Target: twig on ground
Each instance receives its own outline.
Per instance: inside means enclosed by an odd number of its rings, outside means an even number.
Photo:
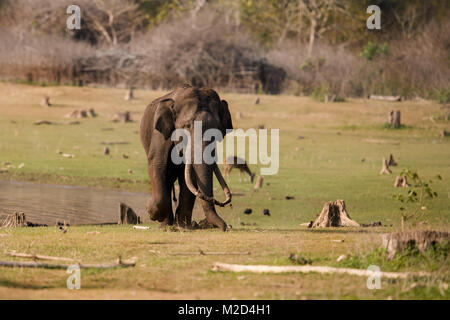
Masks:
[[[249,255],[251,254],[250,251],[244,252],[205,252],[200,249],[199,248],[199,252],[185,252],[173,253],[169,253],[169,255]]]

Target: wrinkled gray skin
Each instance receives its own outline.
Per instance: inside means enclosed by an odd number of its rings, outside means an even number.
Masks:
[[[227,224],[216,212],[215,205],[222,206],[231,201],[231,194],[216,164],[209,165],[205,163],[188,165],[175,165],[171,159],[171,153],[175,144],[171,139],[171,135],[175,129],[183,128],[190,132],[192,138],[191,149],[193,154],[193,143],[200,143],[202,147],[202,155],[204,149],[210,142],[194,142],[194,121],[202,121],[203,132],[210,128],[218,128],[225,137],[226,129],[233,129],[231,117],[226,100],[221,100],[213,89],[193,87],[189,85],[185,85],[153,101],[146,109],[140,123],[140,137],[146,153],[148,162],[148,171],[152,185],[152,197],[147,204],[147,212],[152,220],[160,221],[164,226],[176,224],[181,227],[190,228],[194,203],[197,197],[200,199],[207,221],[226,232]],[[222,204],[213,198],[213,173],[215,173],[225,193],[227,200]],[[180,187],[178,202],[174,218],[172,209],[171,192],[177,179]]]

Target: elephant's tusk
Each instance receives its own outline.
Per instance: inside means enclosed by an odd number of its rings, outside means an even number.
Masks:
[[[222,207],[223,207],[231,202],[231,198],[232,198],[230,189],[229,188],[225,180],[222,175],[220,170],[216,163],[214,165],[214,172],[225,194],[226,198],[224,202],[220,203],[215,203],[218,205]]]
[[[210,197],[203,194],[192,182],[192,178],[191,174],[192,164],[186,164],[185,169],[185,181],[188,188],[195,196],[205,201],[212,203],[221,207],[223,207],[231,202],[231,193],[216,163],[213,169],[216,176],[226,196],[226,201],[222,202],[217,201],[214,197]]]

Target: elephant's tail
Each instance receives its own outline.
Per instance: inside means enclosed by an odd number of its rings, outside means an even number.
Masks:
[[[172,187],[173,201],[176,202],[177,202],[177,200],[175,190],[175,184],[173,184]]]

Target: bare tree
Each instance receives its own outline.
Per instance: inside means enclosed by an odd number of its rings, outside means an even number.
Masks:
[[[91,24],[91,26],[105,42],[115,45],[122,41],[129,41],[134,35],[137,29],[143,20],[143,16],[139,11],[139,6],[134,0],[92,0],[84,2],[88,9],[83,11],[87,22]]]
[[[299,0],[300,14],[301,16],[306,18],[309,22],[310,30],[308,52],[308,56],[310,57],[312,53],[313,48],[315,41],[318,37],[329,29],[329,21],[333,13],[339,11],[344,12],[343,8],[343,4],[341,0]]]

